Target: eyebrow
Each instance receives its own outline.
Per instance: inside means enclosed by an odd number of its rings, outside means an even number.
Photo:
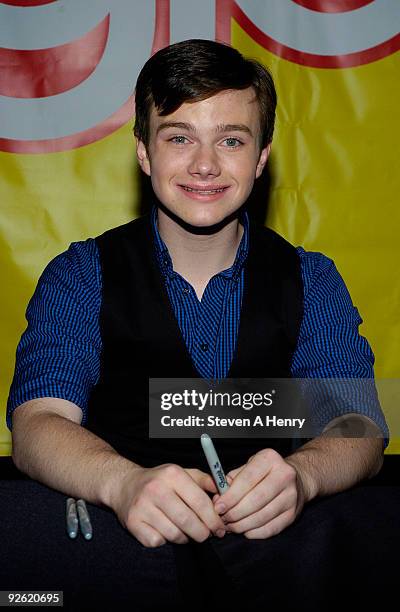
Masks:
[[[254,136],[251,130],[247,125],[243,124],[219,124],[216,131],[219,132],[225,133],[226,132],[231,132],[236,131],[248,133],[250,136]]]
[[[163,130],[167,129],[172,128],[189,131],[194,132],[196,131],[193,125],[189,123],[181,122],[162,122],[157,128],[156,132],[157,134]]]
[[[164,130],[172,128],[172,129],[176,129],[185,130],[191,132],[196,132],[196,128],[192,124],[184,122],[162,122],[157,128],[156,132],[157,134]],[[223,133],[236,131],[248,133],[250,136],[254,136],[251,130],[246,124],[219,124],[215,131],[219,133]]]

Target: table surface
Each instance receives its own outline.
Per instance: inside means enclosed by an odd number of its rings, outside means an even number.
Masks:
[[[384,605],[397,595],[398,565],[400,554],[400,486],[389,483],[388,463],[394,468],[394,461],[385,461],[385,469],[376,477],[342,493],[314,500],[306,505],[300,517],[280,534],[266,540],[249,540],[239,534],[230,534],[223,539],[213,538],[202,544],[178,545],[168,544],[152,549],[143,547],[119,522],[110,509],[87,504],[93,527],[93,539],[87,542],[81,535],[73,541],[66,534],[65,509],[67,496],[28,478],[13,469],[9,459],[0,463],[8,467],[8,477],[0,478],[0,590],[56,589],[64,591],[64,609],[81,611],[89,605],[99,610],[131,610],[134,601],[136,610],[194,610],[193,600],[183,599],[182,580],[191,582],[190,593],[185,589],[185,596],[200,602],[204,594],[209,560],[216,557],[223,568],[220,583],[226,587],[228,580],[237,591],[236,598],[263,609],[275,601],[283,612],[287,609],[328,610],[328,603],[342,609],[343,597],[349,602],[350,592],[355,596],[358,610],[361,602],[369,608],[374,598]]]

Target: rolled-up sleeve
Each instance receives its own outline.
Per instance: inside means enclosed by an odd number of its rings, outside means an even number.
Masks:
[[[86,420],[88,399],[92,388],[98,380],[100,368],[101,341],[99,323],[99,316],[101,304],[101,276],[98,250],[94,238],[85,241],[72,243],[68,250],[54,258],[47,266],[41,276],[26,311],[27,327],[17,347],[15,370],[7,404],[7,427],[12,430],[12,413],[15,408],[26,401],[42,397],[54,397],[68,400],[78,405],[83,410],[83,424]]]
[[[368,341],[358,332],[362,319],[357,309],[353,304],[346,286],[332,260],[320,253],[308,252],[299,247],[297,250],[300,257],[304,290],[304,312],[297,345],[292,361],[291,373],[294,378],[321,379],[333,379],[349,381],[333,385],[327,383],[315,385],[315,398],[318,394],[325,397],[328,388],[335,401],[323,401],[313,407],[321,430],[333,419],[346,413],[359,413],[372,419],[382,431],[385,439],[385,449],[389,442],[389,430],[378,399],[374,383],[374,356]]]

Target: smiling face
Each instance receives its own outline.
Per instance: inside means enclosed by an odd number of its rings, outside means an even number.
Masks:
[[[165,116],[159,116],[153,107],[150,117],[150,134],[148,148],[139,140],[137,144],[137,156],[142,170],[151,177],[153,189],[158,199],[168,210],[185,223],[197,227],[208,227],[220,223],[239,209],[249,196],[255,179],[261,174],[269,155],[270,145],[260,151],[259,114],[258,105],[252,88],[241,90],[226,90],[202,101],[182,104],[175,112]]]

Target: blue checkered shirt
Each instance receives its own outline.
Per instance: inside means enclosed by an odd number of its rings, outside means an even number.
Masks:
[[[99,321],[102,296],[102,281],[100,259],[95,239],[71,243],[68,250],[53,259],[42,274],[26,312],[28,326],[17,347],[15,372],[7,404],[7,427],[12,428],[11,414],[17,406],[29,400],[41,397],[54,397],[66,399],[78,405],[83,411],[82,425],[86,423],[88,402],[91,390],[99,380],[102,345]],[[373,378],[374,356],[366,339],[358,333],[358,328],[362,321],[357,309],[353,305],[348,291],[332,260],[318,252],[307,252],[298,246],[304,290],[304,313],[296,349],[291,361],[291,375],[296,378]],[[244,283],[244,267],[249,247],[249,220],[246,212],[241,219],[244,230],[233,266],[211,277],[200,301],[192,287],[181,275],[174,271],[171,258],[157,228],[157,208],[152,209],[152,225],[157,258],[169,297],[182,334],[196,369],[202,377],[222,379],[227,375],[237,342]],[[386,447],[390,439],[386,421],[376,401],[358,402],[356,398],[351,407],[351,412],[363,414],[374,420],[384,433]],[[322,426],[336,417],[328,405],[322,417]]]

